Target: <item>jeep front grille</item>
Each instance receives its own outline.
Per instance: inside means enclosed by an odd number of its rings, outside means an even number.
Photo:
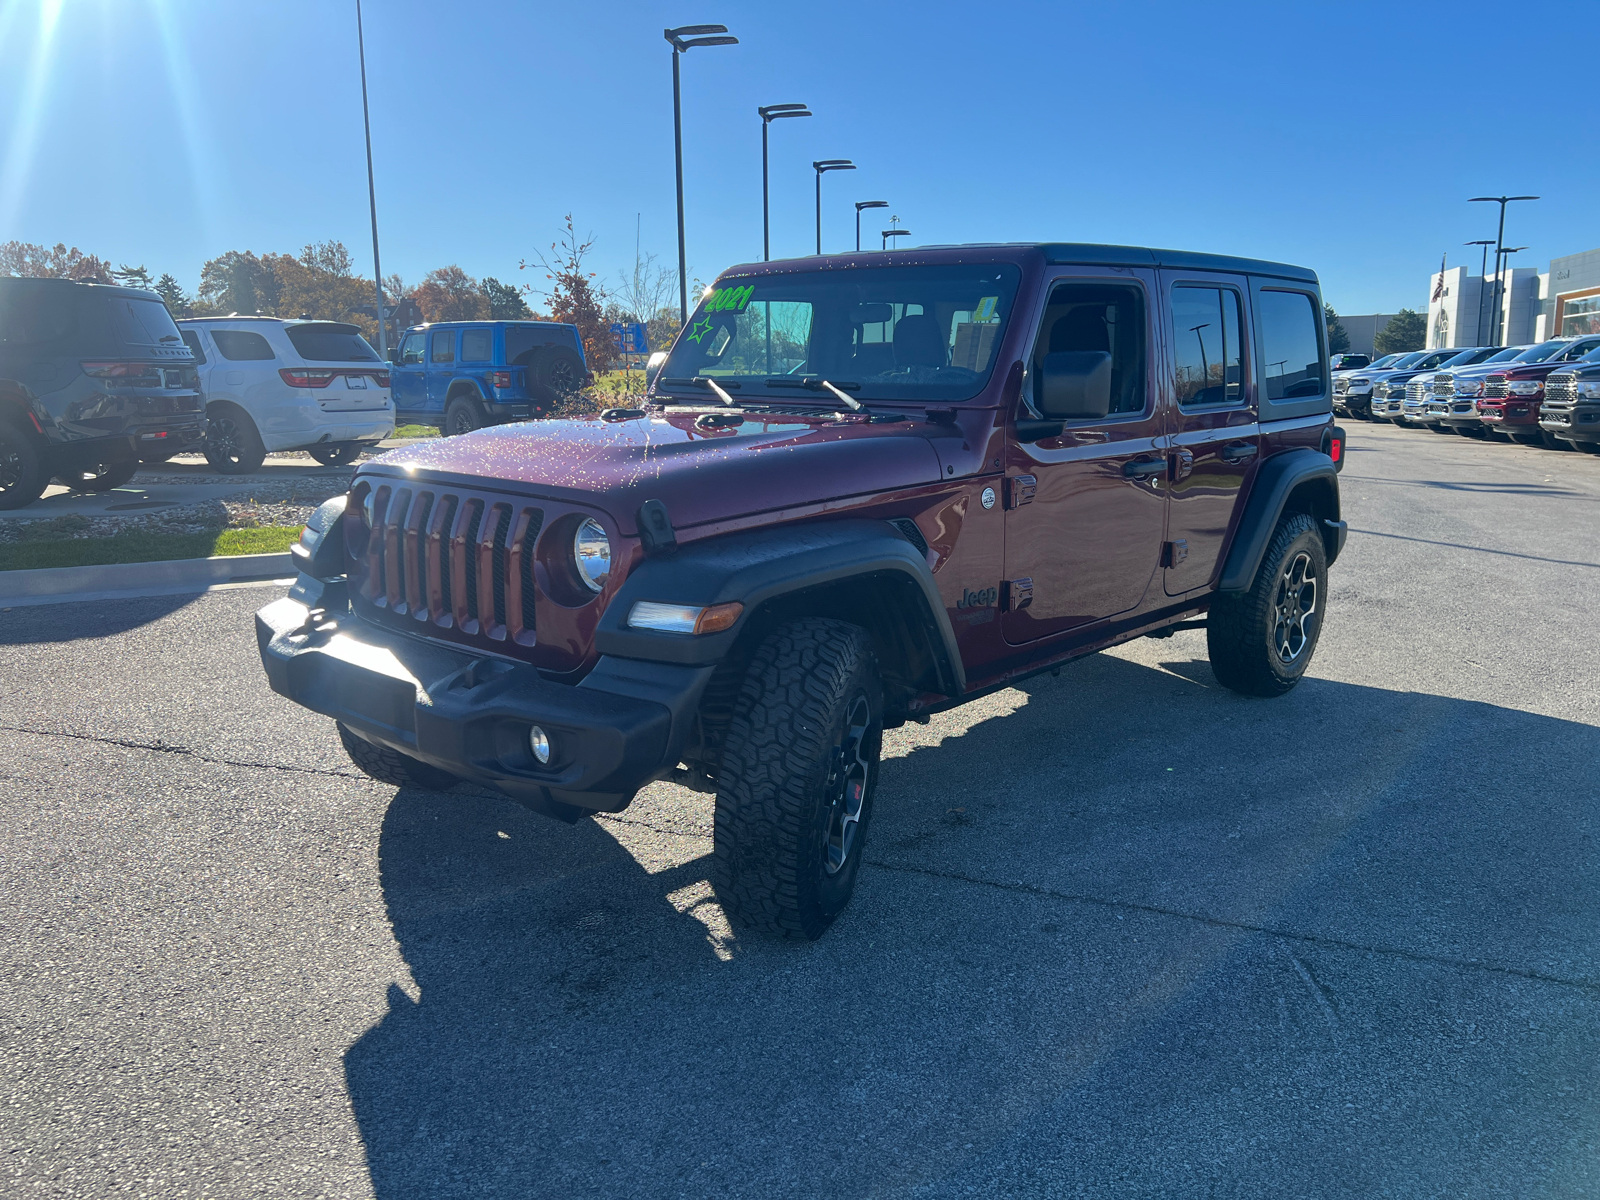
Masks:
[[[1509,388],[1507,376],[1503,374],[1491,374],[1485,379],[1482,396],[1487,399],[1503,399],[1509,395]]]
[[[453,629],[457,641],[535,645],[536,576],[532,565],[535,545],[544,523],[543,505],[518,498],[424,485],[411,486],[375,482],[371,502],[371,526],[364,558],[364,579],[356,593],[371,617],[423,633]]]
[[[1549,376],[1546,381],[1545,400],[1566,403],[1576,401],[1576,375],[1558,375]]]

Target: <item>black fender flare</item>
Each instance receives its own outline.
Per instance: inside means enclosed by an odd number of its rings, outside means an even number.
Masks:
[[[646,558],[633,569],[603,613],[596,631],[596,647],[602,655],[694,665],[712,665],[724,659],[752,618],[771,602],[831,585],[878,581],[893,587],[898,617],[905,622],[932,666],[928,689],[955,699],[966,691],[965,674],[954,632],[926,558],[894,526],[880,520],[844,519],[714,537]],[[737,623],[725,632],[699,636],[628,628],[626,620],[636,602],[644,600],[701,607],[738,600],[745,606]]]
[[[459,377],[451,381],[447,389],[445,404],[446,408],[453,400],[461,398],[465,394],[480,405],[486,404],[486,399],[477,381],[470,377]]]
[[[1340,518],[1337,467],[1326,453],[1301,447],[1270,456],[1258,469],[1217,587],[1219,592],[1240,593],[1250,589],[1274,531],[1296,489],[1307,486],[1314,488],[1321,501],[1313,514],[1320,519],[1328,563],[1333,563],[1344,543],[1346,526]]]

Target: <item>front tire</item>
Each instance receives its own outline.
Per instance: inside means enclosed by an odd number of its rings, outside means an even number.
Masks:
[[[1213,601],[1207,621],[1208,649],[1212,669],[1220,684],[1242,694],[1268,697],[1279,696],[1291,690],[1305,673],[1319,637],[1326,598],[1326,550],[1315,520],[1310,515],[1297,513],[1282,517],[1249,590],[1242,594],[1218,594]]]
[[[8,421],[0,420],[0,510],[12,510],[22,508],[39,499],[48,484],[49,477],[43,465],[37,442]]]
[[[742,926],[789,938],[813,940],[821,936],[847,905],[857,880],[878,772],[882,738],[882,687],[870,636],[860,627],[832,619],[804,619],[779,628],[764,640],[754,654],[740,690],[721,757],[714,824],[715,893],[729,917]]]
[[[336,722],[339,737],[352,762],[365,774],[379,782],[399,787],[416,787],[432,791],[445,791],[459,781],[457,777],[443,770],[421,762],[401,753],[365,740],[341,722]]]
[[[230,407],[218,407],[209,414],[203,452],[211,467],[221,474],[236,475],[248,474],[260,470],[266,455],[265,447],[253,420],[242,410]]]

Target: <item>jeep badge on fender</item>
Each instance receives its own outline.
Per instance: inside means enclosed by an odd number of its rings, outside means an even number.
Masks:
[[[467,780],[567,822],[625,808],[640,788],[662,779],[715,794],[713,882],[719,904],[740,928],[816,939],[848,905],[864,856],[886,729],[953,707],[1016,678],[1135,638],[1203,624],[1217,681],[1246,695],[1281,696],[1308,670],[1327,609],[1328,570],[1345,543],[1338,482],[1345,435],[1334,426],[1321,293],[1311,270],[1263,261],[1115,246],[1040,244],[971,246],[810,258],[732,267],[707,292],[651,381],[644,405],[595,417],[498,425],[361,463],[348,493],[319,509],[296,549],[299,580],[256,618],[262,660],[275,691],[333,719],[355,765],[385,783],[442,790]]]

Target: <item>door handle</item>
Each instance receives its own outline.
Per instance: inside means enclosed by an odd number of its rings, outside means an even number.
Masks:
[[[1126,461],[1122,468],[1122,473],[1125,477],[1133,479],[1142,479],[1159,475],[1164,475],[1167,471],[1167,463],[1165,458],[1140,458]]]
[[[1251,442],[1235,441],[1224,446],[1219,455],[1224,461],[1230,464],[1238,464],[1253,458],[1258,452],[1258,447]]]

